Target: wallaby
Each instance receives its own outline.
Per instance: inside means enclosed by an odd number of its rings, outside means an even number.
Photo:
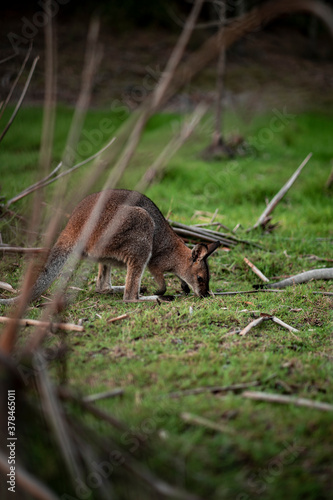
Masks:
[[[164,295],[166,288],[164,273],[171,272],[180,279],[183,292],[188,293],[192,289],[196,296],[204,297],[209,294],[209,271],[207,259],[220,245],[220,241],[207,245],[198,243],[191,251],[174,231],[152,200],[139,192],[120,189],[112,189],[89,195],[77,205],[51,251],[44,268],[32,288],[29,300],[34,301],[47,289],[60,273],[70,255],[74,253],[98,262],[99,268],[96,288],[99,292],[124,290],[123,301],[139,301],[141,279],[146,266],[159,286],[156,295]],[[111,266],[127,266],[127,273],[124,287],[111,287]],[[17,301],[17,297],[10,299],[0,299],[0,304],[11,304]]]

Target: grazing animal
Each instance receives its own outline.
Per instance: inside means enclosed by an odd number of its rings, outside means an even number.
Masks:
[[[208,245],[198,243],[191,251],[175,232],[157,207],[148,197],[135,191],[117,189],[107,190],[87,196],[77,205],[51,251],[44,268],[32,288],[29,298],[31,302],[37,299],[51,284],[57,277],[71,254],[97,261],[99,265],[96,289],[100,292],[124,290],[123,301],[140,301],[139,295],[141,279],[146,266],[158,285],[157,295],[164,295],[166,288],[164,273],[169,272],[174,273],[180,280],[183,291],[187,293],[192,289],[195,295],[205,298],[209,293],[209,271],[207,259],[219,246],[221,242],[215,242]],[[111,266],[127,266],[125,287],[111,287]],[[0,304],[11,304],[17,301],[17,297],[10,299],[0,299]]]

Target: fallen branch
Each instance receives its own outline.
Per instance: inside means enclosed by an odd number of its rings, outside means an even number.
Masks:
[[[221,296],[235,295],[250,294],[254,294],[262,292],[275,292],[282,293],[285,291],[283,290],[277,290],[261,289],[257,289],[259,290],[240,291],[220,292],[214,292],[214,295]]]
[[[232,235],[225,233],[217,231],[202,228],[195,225],[187,225],[177,222],[168,219],[168,221],[175,231],[175,232],[181,236],[187,237],[195,239],[202,241],[212,242],[216,241],[220,241],[222,245],[229,247],[235,246],[241,243],[257,247],[262,249],[263,247],[257,244],[247,240],[240,239]]]
[[[0,252],[8,253],[23,254],[28,254],[45,253],[49,250],[48,249],[40,247],[31,248],[19,247],[4,246],[0,245]]]
[[[305,283],[311,280],[321,280],[319,279],[328,280],[333,279],[333,268],[320,268],[322,269],[317,269],[304,272],[278,282],[265,285],[267,287],[271,289],[278,288],[283,288],[294,285]]]
[[[305,407],[316,409],[324,411],[333,411],[333,405],[303,398],[296,398],[292,396],[252,391],[246,391],[241,395],[244,397],[256,400],[271,402],[286,404],[292,404],[296,406],[300,406]]]
[[[258,325],[264,321],[271,318],[261,316],[260,317],[255,319],[248,324],[239,334],[240,336],[244,336],[254,327]]]
[[[269,282],[269,280],[256,266],[245,257],[244,256],[244,261],[252,270],[260,279],[265,282]]]
[[[21,326],[37,326],[43,328],[47,328],[60,329],[66,331],[72,331],[83,332],[85,327],[77,325],[68,323],[58,323],[46,322],[37,320],[29,319],[15,319],[7,317],[0,316],[0,323],[9,323],[14,322]]]
[[[214,422],[206,418],[186,412],[184,412],[180,414],[181,419],[188,423],[201,426],[220,432],[230,434],[235,434],[236,431],[233,429],[224,425]]]
[[[268,315],[264,313],[261,313],[260,317],[257,318],[252,321],[240,332],[239,333],[240,336],[243,336],[247,334],[253,327],[257,326],[261,323],[266,320],[271,320],[276,323],[285,328],[299,341],[301,341],[301,339],[295,335],[294,336],[294,332],[298,332],[298,330],[292,327],[284,322],[278,318],[274,316]]]
[[[0,289],[2,289],[8,291],[12,293],[17,293],[17,290],[16,290],[8,283],[0,281]]]
[[[284,196],[294,183],[297,178],[300,174],[304,167],[308,162],[312,156],[312,153],[309,154],[287,182],[275,196],[268,205],[262,214],[252,228],[247,229],[247,233],[248,232],[260,226],[264,226],[267,220],[268,215],[273,211],[276,206]]]
[[[224,392],[235,392],[246,388],[261,385],[260,381],[256,380],[254,381],[224,386],[209,386],[199,387],[191,389],[187,389],[180,391],[174,392],[169,394],[169,397],[174,398],[184,397],[185,396],[196,395],[204,393],[209,392],[213,394],[216,394]]]
[[[122,319],[127,319],[129,317],[129,313],[125,313],[125,314],[115,317],[108,319],[107,318],[107,323],[113,323],[117,321],[124,320]]]
[[[102,400],[104,399],[108,399],[113,397],[120,396],[124,394],[124,389],[120,388],[118,388],[112,390],[83,397],[83,401],[86,403],[89,403]]]

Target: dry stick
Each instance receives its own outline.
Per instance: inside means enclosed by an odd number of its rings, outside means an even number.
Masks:
[[[214,422],[204,417],[203,417],[186,412],[184,412],[180,414],[181,419],[188,423],[201,426],[220,432],[228,434],[235,434],[236,431],[233,429],[224,425]]]
[[[17,293],[17,291],[8,283],[7,283],[0,281],[0,288],[13,293]]]
[[[77,325],[68,323],[55,323],[47,321],[43,321],[30,319],[18,319],[17,324],[21,326],[37,326],[44,329],[60,329],[66,331],[72,331],[83,332],[85,327]],[[15,322],[14,318],[0,316],[0,323],[6,323]]]
[[[33,62],[23,90],[15,108],[8,122],[0,136],[0,143],[8,131],[14,120],[21,106],[26,94],[30,84],[36,65],[39,59],[38,55],[34,60]]]
[[[3,246],[0,245],[0,252],[7,253],[31,254],[46,253],[48,250],[45,248],[40,247],[30,248],[19,247]]]
[[[146,170],[146,171],[137,185],[135,189],[143,193],[152,183],[158,175],[161,175],[166,164],[170,159],[190,137],[207,110],[207,106],[199,104],[188,121],[186,121],[182,127],[181,131],[174,136],[163,150],[150,168]]]
[[[89,403],[102,400],[104,399],[108,399],[113,397],[120,396],[124,394],[124,389],[120,388],[119,388],[101,393],[99,393],[83,397],[83,401],[87,403]]]
[[[258,290],[241,291],[221,292],[214,292],[214,295],[226,296],[231,295],[252,294],[254,294],[264,292],[277,292],[282,293],[285,291],[283,290],[274,290],[264,289],[260,289]]]
[[[269,280],[256,266],[245,257],[244,256],[244,261],[252,270],[261,280],[265,282],[269,282]]]
[[[125,319],[126,319],[130,316],[128,315],[130,314],[127,313],[123,314],[119,316],[111,318],[107,320],[107,323],[111,323]]]
[[[82,479],[82,472],[79,464],[78,464],[71,437],[65,422],[63,412],[53,386],[51,382],[46,368],[46,364],[44,359],[39,352],[35,352],[34,359],[35,377],[43,409],[44,409],[45,416],[54,432],[56,437],[65,462],[73,478],[78,479]]]
[[[59,500],[58,494],[56,495],[45,485],[38,479],[25,470],[21,468],[21,466],[16,463],[15,466],[15,477],[17,485],[18,486],[33,498],[37,500]],[[8,464],[8,456],[5,457],[0,450],[0,468],[6,475],[10,473],[10,467]]]
[[[256,400],[271,402],[286,404],[292,404],[297,406],[301,406],[325,411],[333,411],[333,405],[303,398],[296,398],[292,396],[253,391],[246,391],[241,395],[244,397]]]
[[[248,229],[247,232],[251,231],[251,230],[255,229],[261,225],[264,224],[269,214],[273,211],[276,206],[284,196],[294,183],[297,178],[300,174],[305,165],[306,165],[312,156],[312,153],[309,153],[308,155],[302,163],[290,178],[287,182],[275,196],[268,205],[253,227]]]
[[[82,408],[93,415],[97,418],[103,420],[111,425],[120,431],[128,431],[127,426],[108,413],[107,413],[89,402],[83,399],[81,399],[74,395],[72,392],[65,388],[62,387],[58,389],[59,397],[64,400],[68,400],[73,402],[77,404]]]
[[[272,316],[272,321],[287,329],[292,333],[295,332],[295,333],[299,332],[299,330],[287,324],[275,316]],[[298,340],[300,340],[299,338],[295,336]]]
[[[318,292],[313,292],[313,294],[319,294],[327,296],[333,296],[333,292],[324,292],[316,291]]]
[[[225,386],[213,386],[199,387],[191,389],[187,389],[171,393],[168,396],[171,398],[177,398],[192,395],[196,395],[208,392],[215,394],[226,392],[232,392],[241,390],[250,387],[261,385],[261,381],[255,380],[254,381],[236,384]]]
[[[182,32],[174,49],[173,50],[166,67],[158,84],[148,101],[143,105],[142,110],[134,126],[129,138],[121,155],[113,169],[108,185],[111,188],[116,187],[131,159],[138,145],[145,126],[150,117],[159,107],[164,100],[165,102],[165,96],[170,85],[171,81],[183,55],[187,44],[192,33],[203,2],[203,0],[196,0]]]
[[[39,189],[44,187],[73,172],[99,156],[105,151],[112,145],[116,138],[114,136],[103,148],[88,158],[68,169],[62,172],[53,178],[51,178],[62,166],[63,162],[61,161],[54,170],[43,179],[39,181],[31,186],[27,188],[17,195],[8,201],[6,207]]]
[[[0,115],[0,120],[2,116],[14,91],[19,80],[22,74],[28,60],[30,56],[32,48],[32,41],[30,41],[29,47],[27,53],[20,69],[11,87],[6,99],[5,100],[1,108]]]
[[[271,318],[263,317],[259,317],[250,322],[239,334],[240,336],[244,336],[245,335],[254,327],[258,325],[264,321]]]

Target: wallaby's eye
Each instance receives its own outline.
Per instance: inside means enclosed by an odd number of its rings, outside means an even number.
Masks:
[[[197,276],[198,282],[199,283],[203,283],[204,281],[204,280],[201,276]]]

